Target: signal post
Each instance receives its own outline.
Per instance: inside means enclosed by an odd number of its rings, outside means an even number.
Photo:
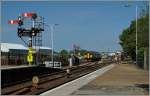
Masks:
[[[22,39],[21,40],[28,46],[28,49],[27,60],[30,66],[33,63],[34,59],[35,61],[38,65],[38,60],[35,60],[37,58],[34,58],[33,55],[33,47],[34,45],[36,51],[36,47],[42,46],[42,39],[39,39],[43,37],[39,37],[42,35],[40,35],[43,30],[44,32],[44,18],[40,16],[39,16],[35,13],[24,13],[20,15],[19,15],[17,20],[9,20],[8,23],[11,24],[17,24],[18,26],[18,37]],[[28,41],[24,41],[26,40],[22,38],[27,37],[30,39]],[[38,55],[37,54],[39,54],[39,52],[36,52],[36,56],[37,57]],[[29,22],[33,24],[29,24],[27,23],[26,25],[26,22]],[[29,27],[26,27],[27,25]],[[25,24],[26,26],[24,26]],[[30,21],[31,20],[33,21]]]

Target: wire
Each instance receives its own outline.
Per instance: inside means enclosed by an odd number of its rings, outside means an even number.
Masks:
[[[25,44],[25,45],[29,46],[28,45],[25,41],[25,39],[24,41],[22,37],[20,37],[21,39]]]

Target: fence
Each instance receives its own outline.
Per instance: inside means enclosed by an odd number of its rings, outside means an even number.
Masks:
[[[45,61],[44,63],[46,67],[57,68],[61,69],[62,67],[62,63],[60,62],[53,61],[55,62],[49,61]]]

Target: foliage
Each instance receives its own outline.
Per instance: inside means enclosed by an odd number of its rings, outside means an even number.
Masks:
[[[148,7],[144,7],[147,9],[142,9],[144,10],[140,13],[143,14],[138,18],[137,23],[137,37],[138,35],[137,39],[138,45],[137,43],[138,49],[138,57],[142,58],[143,61],[143,56],[145,48],[149,48],[149,12]],[[133,20],[128,28],[124,29],[121,35],[119,36],[120,42],[119,42],[122,47],[122,48],[126,55],[131,56],[134,61],[136,58],[136,49],[135,51],[136,47],[136,20]]]
[[[71,54],[75,54],[77,57],[79,52],[80,54],[80,56],[84,56],[85,52],[86,52],[88,51],[84,49],[76,50],[74,53],[74,50],[69,51],[65,49],[63,49],[59,52],[58,53],[56,57],[55,55],[55,60],[58,61],[62,62],[63,66],[68,65],[69,62],[68,61],[69,56],[71,56]]]
[[[67,50],[63,49],[59,52],[59,58],[63,65],[67,65],[68,63],[68,58],[69,54]]]
[[[60,51],[60,55],[63,57],[67,57],[69,53],[68,52],[67,50],[63,49]]]

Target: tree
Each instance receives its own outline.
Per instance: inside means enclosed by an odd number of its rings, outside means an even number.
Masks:
[[[138,24],[137,31],[138,35],[137,40],[138,38],[138,45],[137,43],[138,49],[138,58],[139,56],[138,61],[140,63],[138,63],[142,68],[143,64],[144,50],[148,50],[149,48],[149,9],[148,7],[144,7],[147,9],[143,9],[139,18],[138,19]],[[136,58],[136,51],[135,49],[136,45],[135,41],[136,43],[136,22],[137,21],[133,20],[128,28],[127,28],[123,30],[121,35],[119,36],[120,42],[119,42],[122,47],[123,50],[126,55],[131,56],[134,61]]]
[[[63,48],[60,52],[60,55],[64,57],[68,56],[68,51],[64,49]]]
[[[61,61],[63,65],[67,65],[68,63],[68,58],[69,54],[67,50],[63,49],[59,52],[60,57],[60,61]]]
[[[131,26],[123,30],[122,34],[119,36],[120,41],[120,45],[121,45],[126,55],[127,55],[131,56],[134,61],[135,59],[135,45],[136,47],[135,42],[136,42],[135,39],[135,33],[136,35],[135,30],[135,21],[132,21],[130,25]]]

